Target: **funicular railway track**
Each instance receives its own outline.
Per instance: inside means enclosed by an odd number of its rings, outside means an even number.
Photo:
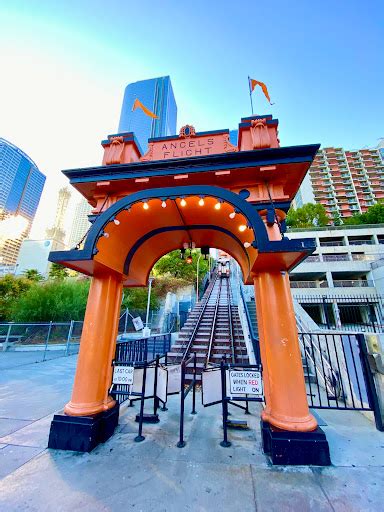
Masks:
[[[201,302],[195,306],[181,332],[177,341],[169,355],[169,360],[180,363],[187,360],[192,354],[196,353],[197,362],[196,366],[197,380],[201,381],[201,374],[204,368],[220,364],[223,358],[232,363],[242,363],[247,364],[249,360],[243,336],[240,319],[237,308],[232,303],[230,280],[226,278],[221,278],[215,274]],[[187,382],[193,377],[187,372],[186,378]]]

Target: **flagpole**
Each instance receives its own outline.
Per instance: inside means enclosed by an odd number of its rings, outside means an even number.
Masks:
[[[250,96],[250,101],[251,105],[252,117],[254,114],[253,105],[252,96],[252,92],[250,82],[250,78],[248,75],[248,81]]]

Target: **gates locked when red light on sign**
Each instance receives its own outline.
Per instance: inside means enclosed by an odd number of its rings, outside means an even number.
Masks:
[[[234,396],[239,395],[247,395],[262,396],[263,394],[261,372],[257,371],[247,371],[229,370],[230,394]]]

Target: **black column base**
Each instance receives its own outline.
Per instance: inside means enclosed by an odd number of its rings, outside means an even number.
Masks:
[[[49,434],[48,448],[67,450],[82,452],[91,452],[99,443],[103,443],[111,437],[118,423],[119,413],[119,405],[117,402],[112,409],[99,414],[91,416],[71,416],[63,414],[55,414],[51,424],[50,435]]]
[[[266,422],[261,421],[261,429],[263,448],[265,454],[269,456],[273,465],[312,465],[327,466],[331,464],[329,446],[324,431],[319,427],[315,430],[311,432],[298,432],[286,431],[278,429]]]

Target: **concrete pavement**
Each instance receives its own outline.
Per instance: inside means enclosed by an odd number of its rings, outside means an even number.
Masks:
[[[45,450],[52,413],[62,407],[69,397],[75,365],[75,357],[69,357],[0,371],[0,418],[4,419],[0,433],[0,492],[0,510],[9,511],[118,511],[122,510],[157,511],[267,511],[377,511],[382,510],[384,475],[384,434],[376,431],[372,423],[358,412],[320,411],[329,442],[333,466],[328,468],[306,467],[272,467],[260,448],[259,405],[252,406],[252,416],[244,416],[240,410],[233,409],[233,418],[246,418],[250,423],[250,431],[230,431],[231,448],[222,448],[219,444],[222,436],[220,406],[203,409],[199,395],[197,416],[186,415],[185,436],[188,445],[182,449],[176,447],[178,436],[178,395],[170,398],[168,412],[160,412],[161,422],[156,425],[144,425],[145,442],[134,443],[138,425],[133,421],[139,407],[122,407],[119,427],[112,438],[89,454]],[[191,410],[189,396],[186,410]]]

